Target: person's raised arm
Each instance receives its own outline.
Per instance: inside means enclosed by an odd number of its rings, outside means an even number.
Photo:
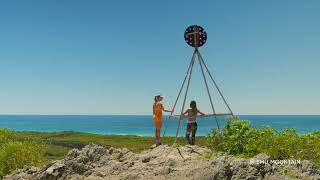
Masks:
[[[198,113],[202,116],[205,116],[205,113],[204,113],[199,110],[198,109]]]

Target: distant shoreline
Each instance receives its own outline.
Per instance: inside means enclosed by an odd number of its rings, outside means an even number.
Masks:
[[[154,126],[152,116],[148,115],[69,115],[0,115],[0,127],[16,131],[52,132],[59,132],[70,131],[106,135],[129,135],[153,137],[154,135]],[[260,128],[264,126],[270,126],[274,128],[278,131],[289,128],[295,128],[298,134],[306,134],[320,129],[320,115],[271,115],[240,115],[241,119],[249,120],[251,125]],[[218,127],[213,117],[207,117],[205,118],[198,118],[198,127],[197,136],[205,136],[213,131],[211,129]],[[169,122],[168,116],[164,116],[163,128],[161,132],[163,133],[168,122],[168,127],[166,131],[166,136],[175,136],[178,123],[178,118],[171,118]],[[180,127],[179,136],[185,136],[186,120],[185,118]],[[218,122],[221,128],[227,120],[227,117],[218,117]]]
[[[49,134],[66,133],[83,134],[90,135],[107,136],[111,137],[112,136],[119,136],[126,137],[124,136],[133,137],[141,137],[154,138],[154,136],[152,135],[144,135],[126,134],[106,134],[92,133],[88,132],[72,131],[17,131],[9,129],[11,131],[19,133],[44,133]],[[175,136],[171,135],[165,135],[165,137],[171,138],[175,138]],[[200,135],[196,137],[206,138],[205,137],[207,136]],[[185,137],[183,136],[178,136],[181,137]],[[2,128],[1,126],[0,128]]]
[[[133,115],[127,114],[0,114],[0,116],[152,116],[152,114],[131,114]],[[238,114],[234,116],[320,116],[320,114]],[[171,115],[162,115],[168,117]]]
[[[73,131],[17,131],[9,129],[11,131],[13,131],[19,133],[49,133],[47,134],[53,133],[51,134],[58,133],[69,133],[84,134],[91,135],[89,134],[93,135],[108,136],[124,136],[141,137],[155,137],[151,135],[143,135],[127,134],[104,134],[89,132]],[[174,137],[176,136],[167,135],[169,136],[165,136],[168,137]],[[206,137],[204,136],[197,136],[200,137]]]

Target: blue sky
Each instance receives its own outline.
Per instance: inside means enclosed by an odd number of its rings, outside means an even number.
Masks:
[[[207,44],[199,50],[229,102],[232,109],[236,114],[320,114],[320,46],[319,1],[285,0],[255,1],[251,0],[235,1],[141,1],[78,1],[12,1],[0,1],[0,114],[151,114],[153,96],[159,92],[165,95],[164,105],[170,109],[173,104],[192,54],[193,49],[184,42],[183,35],[185,28],[192,24],[198,24],[205,28],[208,34]],[[196,63],[188,100],[196,100],[200,109],[210,114],[210,108],[198,65]],[[227,111],[211,85],[217,112]]]

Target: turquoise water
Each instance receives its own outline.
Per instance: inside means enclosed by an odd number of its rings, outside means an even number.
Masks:
[[[47,132],[60,131],[76,131],[100,134],[120,134],[141,135],[145,136],[150,135],[154,135],[154,128],[152,118],[152,116],[128,115],[0,115],[0,127],[20,131],[43,131]],[[246,119],[259,128],[264,125],[269,125],[278,130],[286,128],[296,128],[298,133],[308,133],[316,130],[320,130],[320,115],[240,115],[241,119]],[[212,128],[217,127],[212,116],[207,118],[198,118],[198,135],[205,135],[210,132]],[[176,118],[170,120],[168,127],[167,135],[174,136],[178,122]],[[186,121],[184,121],[180,129],[180,135],[183,135],[186,127]],[[226,118],[219,117],[218,120],[221,127],[226,120]],[[164,117],[165,122],[162,129],[163,130],[167,122],[168,117]]]

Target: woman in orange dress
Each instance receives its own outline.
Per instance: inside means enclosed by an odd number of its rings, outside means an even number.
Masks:
[[[161,145],[160,136],[160,132],[162,125],[163,119],[162,115],[162,111],[167,112],[172,112],[169,110],[165,110],[161,101],[163,100],[163,96],[159,95],[157,95],[156,97],[155,95],[154,101],[155,101],[153,105],[153,119],[156,130],[155,129],[156,146]]]

